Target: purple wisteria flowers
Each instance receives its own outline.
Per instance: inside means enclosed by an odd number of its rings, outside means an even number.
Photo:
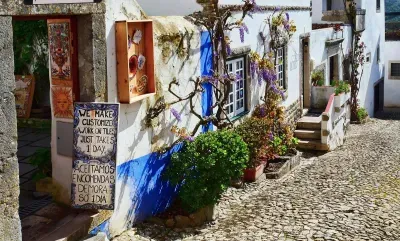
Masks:
[[[256,71],[258,68],[258,63],[254,61],[251,61],[250,64],[250,69],[251,75],[254,80],[256,72]]]
[[[226,51],[228,56],[230,56],[232,52],[231,49],[230,44],[227,43],[226,46]]]
[[[170,110],[172,114],[173,116],[174,114],[174,116],[177,120],[179,123],[181,120],[181,116],[179,112],[177,110],[173,108],[170,109]]]
[[[240,35],[240,39],[243,44],[244,41],[244,31],[243,27],[240,27],[239,30]]]

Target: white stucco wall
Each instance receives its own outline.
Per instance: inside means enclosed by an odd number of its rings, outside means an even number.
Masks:
[[[365,53],[371,53],[371,63],[366,63],[364,67],[364,72],[360,87],[359,96],[361,106],[366,108],[370,116],[373,116],[374,108],[374,86],[377,81],[384,77],[385,65],[383,58],[385,51],[385,7],[382,0],[380,12],[376,10],[376,1],[371,1],[362,1],[361,8],[366,9],[365,24],[365,30],[362,34],[361,41],[365,42],[366,48]],[[377,50],[379,44],[380,50],[381,61],[377,63]]]
[[[371,62],[364,65],[364,70],[359,93],[359,97],[361,106],[366,108],[370,116],[373,116],[374,106],[374,84],[384,76],[385,67],[383,58],[385,46],[385,18],[384,14],[385,10],[384,2],[382,0],[380,12],[376,10],[376,2],[374,1],[356,0],[357,8],[361,8],[366,10],[365,23],[365,30],[362,34],[361,41],[365,43],[366,47],[365,54],[370,53],[371,55]],[[313,23],[322,23],[319,18],[323,16],[317,11],[321,8],[323,12],[326,4],[326,0],[313,0]],[[315,58],[315,62],[318,63],[319,57],[320,55],[318,51],[313,50],[312,57]],[[380,54],[382,61],[377,62],[377,54],[378,44],[380,47]],[[318,45],[322,44],[321,42],[317,43],[319,37],[315,37],[314,44]],[[319,33],[322,35],[330,35],[324,29],[324,33]],[[318,30],[314,32],[317,34]],[[341,0],[335,0],[341,2]]]
[[[182,114],[182,121],[178,123],[174,116],[167,110],[161,114],[157,124],[154,128],[147,128],[144,121],[148,108],[154,105],[155,101],[159,96],[164,95],[167,103],[176,99],[168,91],[168,84],[176,77],[181,85],[174,90],[183,96],[187,95],[192,90],[193,84],[188,80],[200,76],[200,34],[199,29],[192,24],[181,17],[153,17],[154,24],[155,56],[155,74],[158,81],[157,88],[157,96],[149,98],[139,102],[131,104],[121,104],[120,109],[120,116],[118,142],[117,165],[121,165],[128,161],[133,160],[153,152],[156,146],[160,146],[164,143],[170,144],[174,140],[174,136],[171,131],[172,124],[192,130],[197,122],[197,118],[189,114],[189,107],[187,101],[172,106]],[[121,10],[124,0],[107,0],[106,26],[107,44],[108,102],[118,102],[116,61],[115,38],[115,21],[128,19]],[[136,204],[132,202],[132,197],[136,193],[134,180],[127,176],[127,185],[117,181],[116,192],[116,208],[110,222],[110,231],[112,235],[118,234],[125,230],[136,217],[132,216],[127,219],[127,212]],[[191,48],[190,57],[183,65],[183,60],[179,58],[174,54],[171,58],[164,59],[161,52],[163,48],[159,47],[157,37],[163,34],[184,33],[186,30],[194,33],[191,42]],[[140,9],[137,5],[131,4],[124,4],[126,11],[134,16],[139,18],[140,14]],[[195,103],[196,108],[201,114],[201,100],[199,95]],[[175,50],[173,46],[171,50]]]
[[[332,38],[335,38],[336,34],[334,32],[333,28],[325,28],[311,31],[310,42],[310,54],[312,62],[313,62],[312,71],[316,68],[321,65],[325,65],[325,85],[330,85],[329,80],[330,65],[329,64],[329,57],[336,55],[338,55],[339,71],[339,80],[343,80],[343,64],[342,66],[343,58],[343,53],[347,53],[349,51],[350,45],[351,30],[350,27],[345,26],[341,28],[343,28],[343,36],[344,40],[338,48],[325,46],[325,41]],[[342,33],[338,32],[337,35],[341,38]]]
[[[138,3],[143,9],[148,16],[184,16],[192,13],[196,11],[201,11],[202,9],[201,5],[197,4],[195,0],[167,0],[169,1],[161,0],[137,0]]]
[[[400,49],[400,41],[385,41],[385,50],[384,59],[386,66],[384,88],[384,107],[400,107],[400,80],[392,79],[388,76],[390,76],[389,68],[390,70],[390,61],[400,61],[400,55],[399,57]]]
[[[287,69],[288,87],[287,85],[288,97],[282,104],[286,107],[299,99],[300,95],[300,75],[301,71],[300,60],[300,35],[311,32],[311,19],[309,11],[301,10],[303,11],[288,11],[291,20],[294,20],[297,27],[297,32],[292,37],[288,45],[287,62]],[[237,28],[228,34],[232,42],[231,45],[232,49],[244,46],[250,46],[252,50],[257,52],[262,55],[264,50],[264,46],[259,36],[261,30],[265,35],[269,35],[268,26],[265,21],[273,12],[265,11],[263,12],[254,14],[252,18],[246,17],[245,22],[249,30],[249,34],[245,34],[244,43],[241,43],[239,30]],[[263,93],[262,92],[263,87],[259,87],[256,80],[252,80],[251,87],[252,94],[251,95],[251,106],[253,107],[260,102],[260,97]],[[241,13],[236,13],[233,17],[238,20],[241,16]],[[309,1],[307,5],[305,1],[297,1],[301,4],[302,2],[304,6],[309,6]],[[277,3],[279,1],[268,1],[272,6],[273,2]],[[299,6],[297,3],[292,6]],[[225,1],[229,3],[234,1]],[[296,1],[292,1],[291,3],[298,2]],[[288,4],[285,0],[285,5]]]

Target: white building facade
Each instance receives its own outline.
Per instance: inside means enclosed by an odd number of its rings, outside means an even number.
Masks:
[[[362,72],[363,73],[360,86],[359,95],[358,95],[360,106],[366,108],[370,116],[374,116],[375,112],[383,108],[383,84],[385,68],[385,62],[383,58],[385,51],[385,6],[383,0],[356,0],[357,16],[357,23],[356,28],[360,28],[361,40],[366,46],[365,53],[366,59]],[[343,41],[334,50],[338,55],[339,72],[338,79],[343,79],[347,77],[343,71],[344,64],[343,60],[349,52],[351,48],[351,30],[348,24],[346,24],[347,18],[343,0],[323,0],[321,1],[312,1],[313,15],[313,23],[316,28],[322,28],[313,32],[313,44],[321,47],[312,46],[311,55],[315,62],[315,68],[322,64],[326,64],[326,76],[327,80],[325,84],[329,84],[330,72],[332,54],[328,47],[322,53],[327,52],[327,55],[321,53],[323,46],[321,38],[329,39],[334,35],[333,31],[333,27],[336,23],[342,25],[343,33]]]

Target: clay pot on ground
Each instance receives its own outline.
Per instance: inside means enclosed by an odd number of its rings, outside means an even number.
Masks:
[[[258,179],[259,179],[262,174],[264,173],[264,169],[267,164],[267,161],[262,161],[255,167],[250,168],[246,168],[244,171],[244,175],[243,177],[244,181],[249,182],[254,182]]]

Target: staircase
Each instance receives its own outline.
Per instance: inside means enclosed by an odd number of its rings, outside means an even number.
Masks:
[[[297,128],[295,131],[295,135],[299,140],[297,148],[304,150],[308,150],[327,151],[328,149],[327,145],[321,143],[321,121],[322,121],[320,113],[311,113],[301,118],[297,123]]]

